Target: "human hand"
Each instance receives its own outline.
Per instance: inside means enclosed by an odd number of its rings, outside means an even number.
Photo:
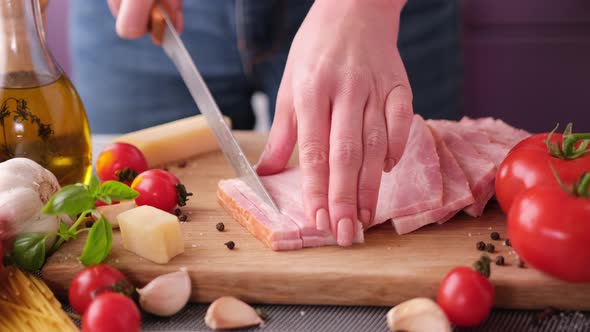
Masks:
[[[110,9],[112,13],[116,18],[116,31],[119,36],[126,39],[133,39],[141,37],[150,31],[153,42],[158,45],[160,44],[163,36],[163,19],[158,10],[154,10],[155,0],[107,0]],[[182,0],[161,0],[160,2],[163,6],[168,14],[178,32],[181,32],[183,25]]]
[[[365,227],[369,225],[375,213],[382,171],[390,171],[401,158],[412,121],[412,95],[406,72],[397,48],[397,39],[399,16],[405,0],[318,0],[314,4],[293,41],[278,95],[275,118],[267,145],[256,170],[261,175],[277,173],[284,169],[298,140],[300,165],[303,173],[302,184],[303,199],[306,216],[320,230],[331,230],[339,245],[351,245],[355,234],[354,224],[359,218]]]

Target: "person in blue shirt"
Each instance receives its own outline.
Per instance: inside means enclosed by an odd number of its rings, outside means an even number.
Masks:
[[[321,230],[330,230],[340,245],[350,245],[354,236],[353,222],[357,220],[368,226],[374,216],[382,170],[390,172],[402,156],[414,112],[429,118],[456,118],[459,112],[460,68],[458,3],[450,0],[364,0],[164,0],[167,10],[223,113],[231,117],[235,129],[252,129],[256,120],[250,102],[253,92],[261,91],[268,95],[272,124],[267,145],[256,169],[262,175],[280,172],[285,166],[296,144],[299,150],[304,206],[307,218]],[[104,1],[71,1],[71,8],[74,81],[88,111],[91,128],[95,133],[122,133],[193,115],[196,107],[180,76],[162,50],[150,41],[150,14],[155,0],[108,0]],[[117,19],[114,25],[111,14]]]

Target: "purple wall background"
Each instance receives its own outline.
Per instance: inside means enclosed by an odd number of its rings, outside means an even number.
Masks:
[[[513,125],[536,132],[549,130],[558,122],[564,126],[567,122],[574,121],[576,130],[590,132],[590,0],[458,0],[463,2],[463,26],[465,114],[471,116],[492,116],[501,118]],[[62,68],[70,75],[72,70],[68,53],[67,5],[69,0],[51,0],[47,9],[47,33],[49,46]]]

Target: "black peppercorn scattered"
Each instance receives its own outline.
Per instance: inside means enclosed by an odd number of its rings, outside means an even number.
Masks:
[[[490,235],[491,239],[494,240],[499,240],[500,238],[500,234],[497,232],[492,232]]]
[[[551,307],[547,307],[542,311],[537,313],[534,317],[532,321],[532,325],[536,326],[540,326],[541,325],[546,321],[557,314],[557,310]]]
[[[495,250],[495,246],[493,244],[489,243],[488,243],[485,248],[486,251],[490,253],[493,253]]]
[[[225,227],[224,228],[224,224],[220,222],[221,223],[217,223],[216,225],[216,229],[220,232],[223,232]]]
[[[511,243],[509,239],[506,239],[504,242],[505,245],[507,246],[511,246]]]
[[[177,216],[180,216],[182,212],[179,208],[177,208],[174,210],[174,214]]]
[[[525,262],[523,260],[519,259],[518,266],[520,268],[525,268]]]
[[[187,166],[187,162],[186,161],[182,161],[178,163],[178,167],[181,168],[185,168]]]
[[[484,251],[486,247],[485,243],[482,241],[480,241],[476,243],[476,246],[477,250],[482,251]]]
[[[188,218],[187,216],[183,214],[184,215],[181,215],[178,217],[179,221],[184,222],[186,222]]]
[[[502,256],[497,256],[496,259],[495,264],[500,266],[504,265],[504,257]]]
[[[235,243],[232,241],[228,241],[230,242],[226,242],[225,245],[228,249],[233,250],[235,246]]]
[[[89,221],[91,220],[85,222],[86,229],[87,228],[91,228],[93,225],[93,221]]]

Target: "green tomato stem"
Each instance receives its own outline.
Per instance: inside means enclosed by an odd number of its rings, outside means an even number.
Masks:
[[[486,255],[482,255],[479,260],[478,260],[473,264],[473,268],[482,275],[487,278],[489,278],[491,273],[490,267],[491,259]]]
[[[576,185],[575,191],[577,196],[584,197],[590,197],[588,190],[590,186],[590,173],[588,172],[583,172],[585,173],[581,176]]]

